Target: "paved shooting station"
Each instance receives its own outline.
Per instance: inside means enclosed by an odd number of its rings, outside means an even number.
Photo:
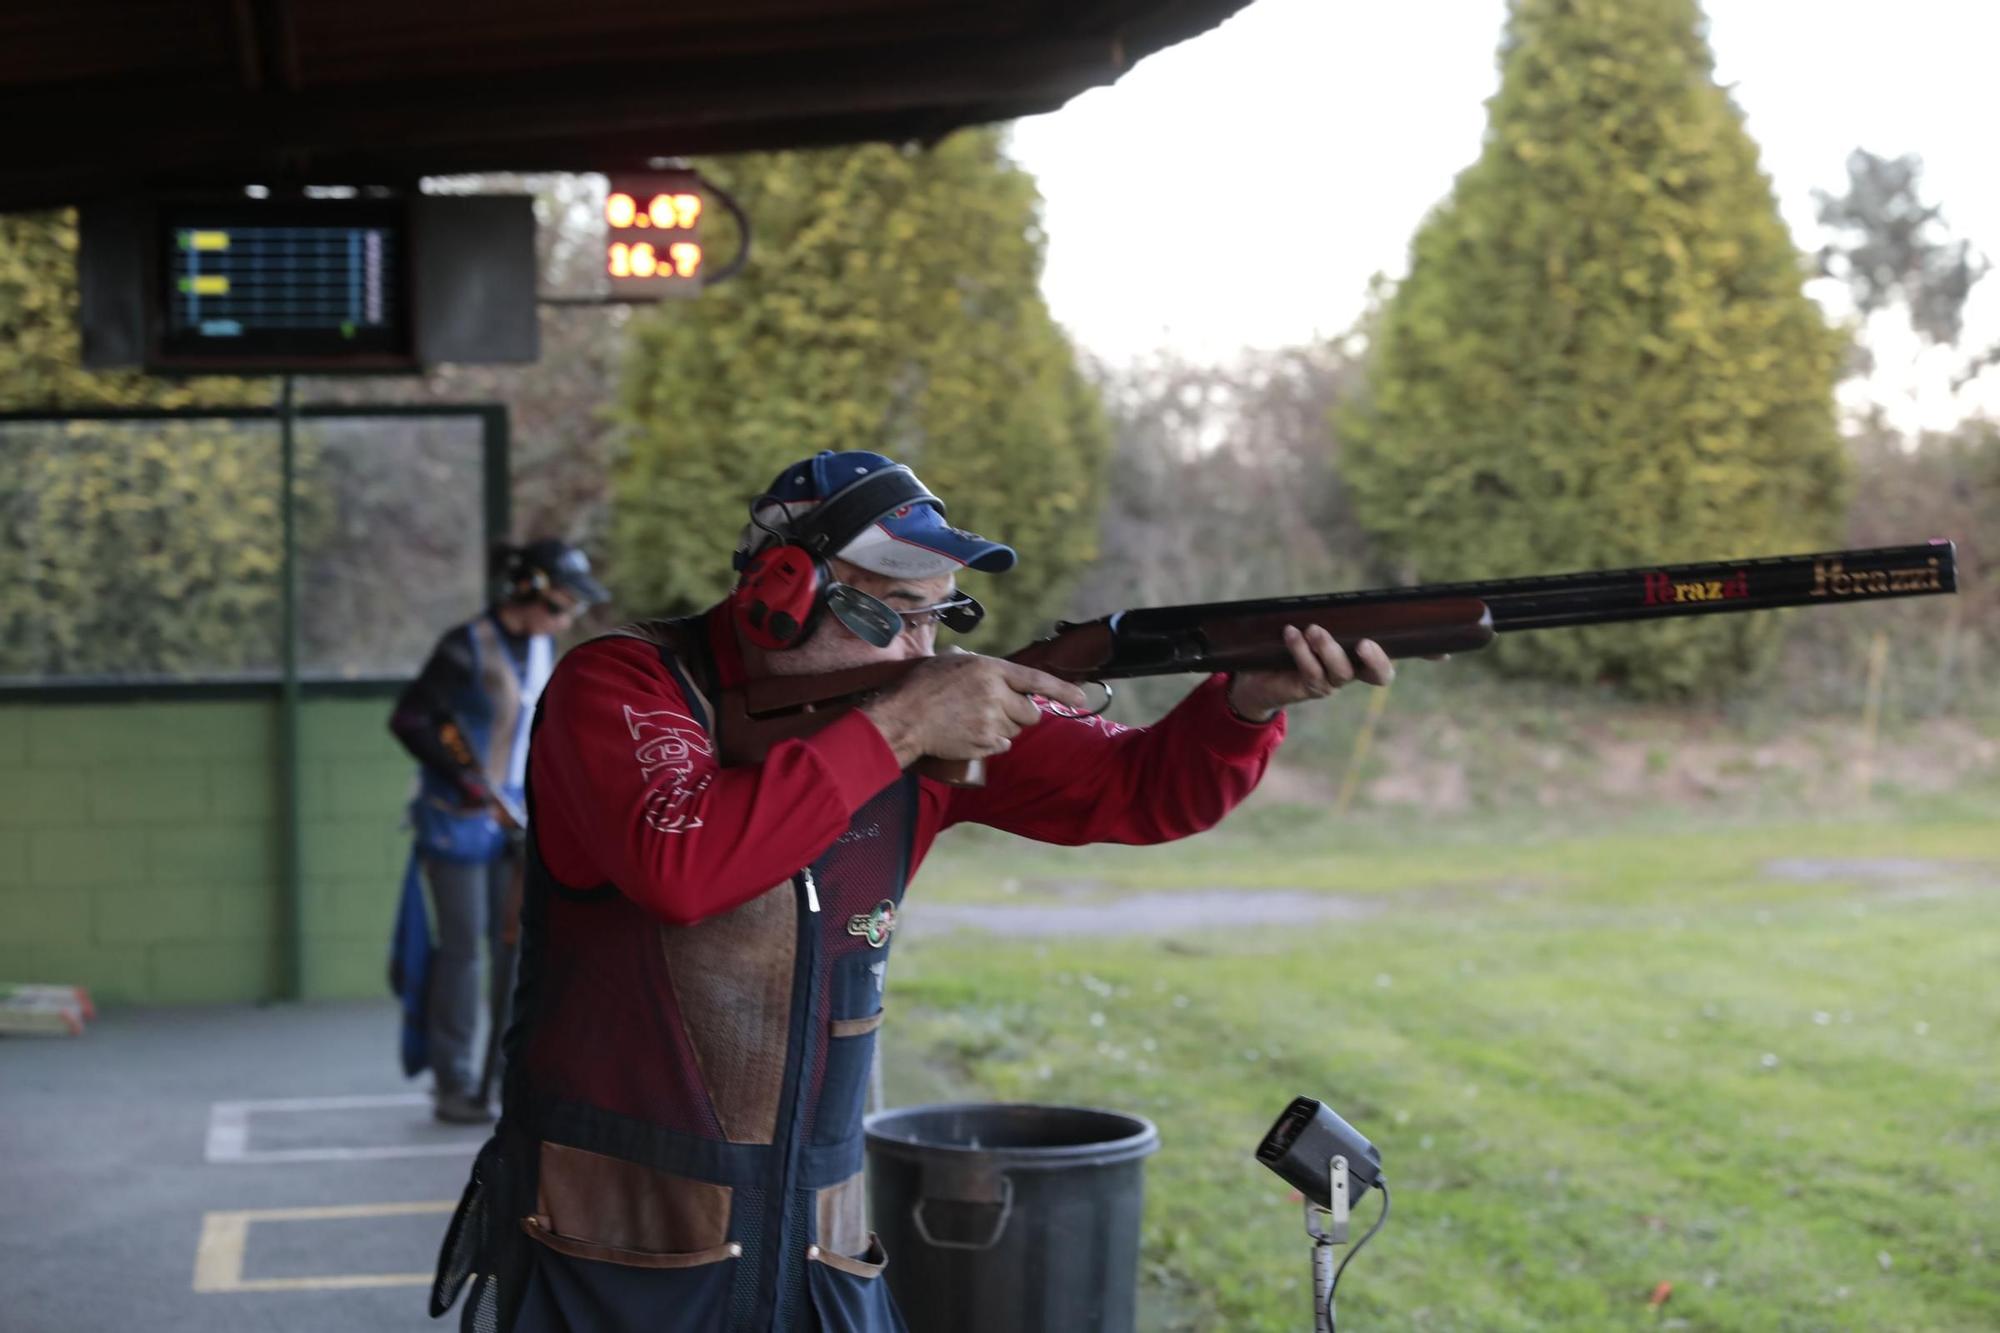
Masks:
[[[608,299],[652,299],[730,262],[646,240],[645,226],[696,234],[671,169],[686,155],[879,141],[930,144],[958,128],[1049,110],[1226,19],[1248,0],[761,0],[643,5],[346,3],[84,0],[0,15],[0,120],[19,128],[0,167],[0,211],[81,210],[84,361],[91,366],[283,377],[278,398],[216,410],[82,411],[54,401],[0,417],[0,454],[85,429],[118,450],[218,433],[254,442],[280,499],[262,517],[285,532],[271,656],[224,677],[52,675],[0,688],[0,981],[81,985],[99,1008],[81,1035],[0,1038],[1,1326],[14,1333],[85,1329],[426,1329],[423,1288],[479,1132],[434,1124],[393,1063],[394,1008],[383,998],[383,957],[406,836],[396,831],[410,767],[381,725],[390,695],[417,662],[393,653],[343,668],[315,657],[300,599],[295,460],[312,448],[391,478],[416,453],[457,478],[460,531],[428,578],[444,605],[478,596],[486,538],[507,533],[507,414],[493,405],[348,410],[295,404],[294,373],[408,374],[438,362],[527,360],[536,356],[533,224],[525,200],[427,197],[422,178],[489,171],[599,172],[669,185],[607,219]],[[317,279],[286,284],[278,311],[242,297],[305,231],[326,239]],[[390,576],[357,553],[355,598],[372,597]]]

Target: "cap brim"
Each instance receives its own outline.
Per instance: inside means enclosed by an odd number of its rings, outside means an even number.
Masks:
[[[1018,556],[1011,547],[948,525],[941,514],[929,504],[921,504],[877,522],[839,551],[839,558],[876,573],[894,577],[926,578],[968,569],[983,573],[1004,573],[1015,565]]]
[[[607,588],[589,575],[567,574],[558,581],[557,586],[576,595],[588,604],[600,604],[610,601],[610,595]]]

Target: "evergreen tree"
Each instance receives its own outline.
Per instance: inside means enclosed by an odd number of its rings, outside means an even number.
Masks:
[[[613,574],[623,605],[644,613],[693,610],[717,598],[733,581],[728,559],[752,498],[785,463],[821,450],[875,449],[910,465],[949,504],[951,521],[1017,546],[1022,560],[1002,581],[964,580],[991,611],[972,647],[1001,652],[1048,626],[1072,573],[1094,556],[1100,478],[1109,438],[1097,401],[1038,292],[1043,247],[1034,182],[1004,155],[999,131],[975,129],[923,151],[882,146],[745,156],[703,168],[737,197],[751,218],[756,249],[747,270],[692,302],[665,306],[636,319],[618,410],[628,439],[614,479]],[[709,248],[719,258],[730,254],[733,240],[718,234]]]
[[[1785,228],[1739,111],[1718,84],[1696,0],[1513,0],[1483,152],[1414,238],[1411,271],[1384,312],[1373,354],[1368,405],[1341,418],[1345,474],[1360,518],[1407,572],[1427,581],[1760,554],[1829,544],[1840,533],[1845,471],[1831,398],[1844,347],[1802,289],[1807,267]],[[1765,661],[1774,642],[1771,616],[1713,618],[1552,634],[1495,646],[1498,666],[1581,680],[1608,679],[1650,695],[1694,692]]]

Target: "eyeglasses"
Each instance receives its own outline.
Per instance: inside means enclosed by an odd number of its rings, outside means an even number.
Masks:
[[[983,606],[972,596],[961,593],[945,601],[924,607],[896,611],[907,630],[918,630],[939,624],[958,633],[968,633],[983,620]]]
[[[859,638],[875,647],[886,649],[901,633],[921,630],[940,623],[955,632],[966,633],[976,627],[983,617],[983,606],[974,598],[963,593],[929,606],[904,610],[893,607],[872,595],[841,583],[833,583],[826,589],[825,604],[835,617]]]

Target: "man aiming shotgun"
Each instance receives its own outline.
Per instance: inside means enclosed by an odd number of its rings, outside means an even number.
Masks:
[[[1166,842],[1210,828],[1256,785],[1285,730],[1282,709],[1359,679],[1386,685],[1394,667],[1372,643],[1346,653],[1323,629],[1287,635],[1282,660],[1203,681],[1158,725],[1126,730],[1083,715],[1084,691],[1034,666],[970,654],[934,655],[940,626],[960,632],[978,623],[978,603],[955,587],[959,570],[1001,574],[1016,562],[1012,549],[947,525],[943,506],[909,470],[876,453],[824,453],[785,469],[756,502],[737,555],[738,588],[703,616],[632,626],[571,651],[546,686],[530,753],[528,854],[515,1020],[507,1036],[501,1126],[481,1154],[442,1253],[431,1309],[441,1315],[474,1272],[465,1325],[485,1330],[848,1330],[870,1333],[904,1328],[880,1275],[888,1258],[864,1224],[861,1110],[903,891],[936,835],[954,823],[977,822],[1057,844]],[[908,666],[905,678],[810,737],[778,740],[756,759],[724,765],[718,701],[746,684],[890,663]],[[920,757],[987,761],[989,785],[955,788],[912,771]]]
[[[1130,612],[1071,627],[1006,659],[935,651],[938,629],[971,630],[982,611],[955,583],[962,568],[997,575],[1015,564],[1013,550],[946,524],[943,504],[907,469],[876,453],[822,453],[784,470],[751,507],[732,595],[700,616],[630,626],[571,652],[545,690],[528,767],[529,837],[515,1021],[507,1036],[501,1126],[481,1152],[444,1244],[430,1308],[442,1315],[474,1273],[464,1326],[481,1330],[889,1331],[905,1328],[880,1277],[888,1258],[863,1221],[861,1109],[903,892],[936,835],[970,821],[1058,844],[1166,842],[1210,828],[1256,786],[1286,729],[1282,710],[1358,680],[1387,685],[1393,658],[1473,648],[1510,629],[1810,601],[1811,569],[1766,561]],[[1209,673],[1164,719],[1147,728],[1122,728],[1091,714],[1079,682],[1182,671]],[[1848,598],[1948,590],[1886,587],[1904,567],[1852,552],[1822,580]],[[1950,547],[1922,548],[1924,568],[1949,583]]]

